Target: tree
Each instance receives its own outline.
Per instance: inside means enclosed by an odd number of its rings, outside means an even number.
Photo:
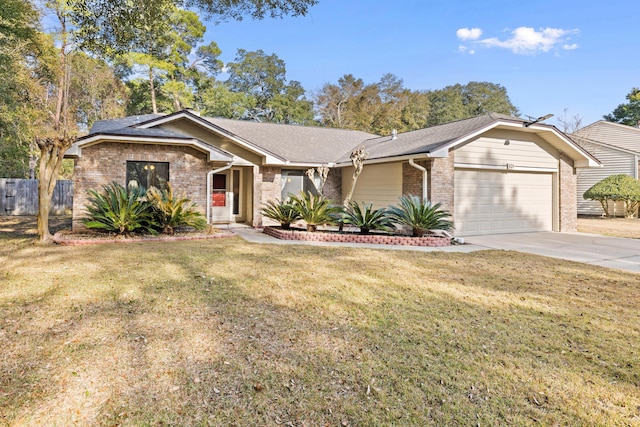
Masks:
[[[163,20],[168,17],[168,10],[179,6],[194,7],[219,20],[240,20],[246,16],[259,20],[267,16],[272,17],[295,16],[305,15],[311,6],[316,4],[318,0],[195,0],[183,2],[179,0],[141,0],[133,2],[126,0],[71,0],[74,21],[79,29],[77,40],[82,48],[109,57],[130,51],[129,47],[137,40],[144,40],[144,34],[154,30],[162,36]],[[161,24],[160,28],[150,27],[152,23]]]
[[[115,74],[113,69],[105,61],[90,56],[82,52],[76,52],[70,58],[70,76],[68,93],[69,103],[69,114],[81,130],[88,130],[95,121],[124,116],[128,97],[126,86]]]
[[[431,108],[427,123],[429,127],[493,112],[510,115],[518,115],[518,110],[511,102],[504,87],[498,84],[486,82],[470,82],[466,85],[457,84],[440,89],[428,92]]]
[[[573,133],[582,127],[582,117],[578,114],[568,117],[567,112],[568,114],[568,108],[563,109],[563,116],[557,119],[561,130],[565,133],[569,134]]]
[[[584,199],[592,200],[596,200],[600,202],[606,216],[610,216],[608,205],[608,201],[623,201],[625,210],[625,215],[628,219],[632,217],[638,212],[638,204],[640,201],[640,180],[624,174],[612,175],[598,182],[588,189],[583,195]]]
[[[393,129],[404,131],[412,130],[424,127],[425,121],[429,108],[428,99],[419,92],[413,92],[405,88],[401,79],[391,73],[383,75],[378,82],[365,85],[362,79],[357,79],[351,74],[346,75],[339,79],[338,84],[327,83],[315,96],[316,111],[322,123],[326,126],[358,130],[381,134],[390,134]]]
[[[339,79],[337,84],[326,83],[320,91],[315,96],[315,100],[316,110],[320,117],[321,123],[326,126],[338,128],[348,128],[351,121],[349,117],[349,103],[359,95],[364,87],[364,83],[362,79],[357,79],[351,74],[347,74]]]
[[[625,96],[628,102],[617,106],[612,113],[602,116],[605,120],[630,126],[638,126],[640,123],[640,88],[635,87]]]
[[[306,99],[304,90],[299,82],[293,80],[287,84],[285,62],[275,54],[267,55],[262,50],[254,51],[247,51],[239,48],[234,62],[227,64],[229,75],[227,86],[231,92],[247,94],[248,99],[244,102],[248,107],[244,113],[243,119],[259,121],[298,124],[307,124],[313,121],[312,103]]]
[[[30,100],[40,97],[41,91],[33,77],[50,75],[47,65],[39,60],[43,47],[44,40],[39,31],[39,15],[31,2],[26,0],[12,0],[4,2],[0,10],[0,177],[29,177],[29,158],[32,136],[30,124],[37,112]]]

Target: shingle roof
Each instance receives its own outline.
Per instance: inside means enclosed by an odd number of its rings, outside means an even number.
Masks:
[[[482,129],[499,120],[520,121],[524,120],[501,114],[492,113],[419,130],[401,133],[394,139],[390,136],[381,136],[359,131],[329,128],[254,122],[211,117],[200,117],[212,124],[237,137],[292,163],[347,163],[351,152],[358,145],[364,145],[370,160],[431,153],[458,139]],[[87,137],[97,133],[130,136],[166,137],[192,139],[187,135],[159,127],[140,128],[135,126],[145,123],[153,125],[153,120],[167,116],[151,114],[96,122]]]
[[[217,118],[206,117],[204,119],[270,152],[291,162],[310,163],[332,163],[345,153],[349,154],[354,148],[363,141],[378,136],[359,131],[329,128],[254,122]]]
[[[635,153],[640,153],[640,129],[635,127],[607,121],[600,120],[575,131],[571,136],[575,139],[583,139],[589,142],[594,142],[606,145],[612,147],[634,152]]]
[[[501,114],[491,113],[480,116],[409,132],[401,133],[394,139],[390,136],[379,137],[366,140],[363,144],[368,154],[367,159],[369,160],[410,155],[415,154],[430,153],[453,141],[480,129],[498,120],[504,119],[513,120],[521,120]],[[337,162],[341,163],[349,161],[349,152],[342,156]]]
[[[141,123],[165,116],[161,114],[147,114],[143,115],[129,116],[124,118],[104,120],[96,121],[93,125],[88,134],[102,133],[134,126]]]

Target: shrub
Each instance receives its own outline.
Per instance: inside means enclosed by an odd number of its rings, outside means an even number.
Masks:
[[[386,208],[373,209],[372,203],[366,204],[362,203],[362,208],[358,202],[350,202],[349,206],[343,214],[342,221],[345,224],[349,224],[359,228],[361,234],[369,234],[371,230],[389,231],[389,229],[393,227],[393,222],[389,216]]]
[[[583,195],[583,199],[596,200],[600,202],[606,216],[609,217],[608,203],[610,200],[615,202],[620,200],[624,202],[625,210],[625,215],[628,219],[636,214],[640,200],[640,181],[628,175],[622,174],[612,175],[598,182],[588,189]]]
[[[262,215],[280,223],[282,229],[290,229],[290,225],[301,218],[299,213],[293,204],[287,200],[283,201],[276,200],[268,202],[261,210]]]
[[[143,188],[131,186],[127,188],[113,181],[111,184],[103,186],[103,191],[88,190],[89,195],[88,199],[89,203],[86,207],[89,214],[83,221],[87,228],[116,233],[120,235],[128,235],[137,231],[155,234],[153,217],[150,210],[150,205],[145,196],[145,192]]]
[[[177,227],[192,227],[197,230],[203,230],[206,226],[206,219],[200,212],[195,209],[195,204],[190,201],[185,195],[176,195],[173,190],[171,184],[167,182],[167,188],[163,190],[152,187],[147,192],[147,198],[151,206],[151,211],[155,224],[163,233],[173,235]]]
[[[433,204],[427,200],[423,200],[416,196],[409,195],[399,197],[399,206],[393,206],[389,208],[389,213],[392,220],[399,224],[403,224],[412,228],[412,235],[415,237],[420,237],[430,230],[442,230],[449,231],[453,230],[454,226],[452,221],[448,220],[450,216],[449,212],[440,208],[440,203]]]
[[[320,195],[314,195],[308,192],[303,192],[299,195],[291,198],[294,207],[300,216],[300,218],[306,222],[308,231],[312,232],[317,230],[317,225],[331,224],[337,221],[342,208],[332,205],[330,200]]]

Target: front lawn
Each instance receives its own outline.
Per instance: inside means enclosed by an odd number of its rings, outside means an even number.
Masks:
[[[249,244],[238,238],[204,241],[68,247],[33,245],[30,237],[1,232],[0,243],[0,425],[230,425],[335,426],[394,425],[640,425],[640,275],[508,251],[485,251],[468,254]]]
[[[598,234],[606,236],[615,237],[631,238],[640,239],[640,221],[636,218],[598,218],[591,217],[587,218],[578,218],[578,231],[580,232]]]

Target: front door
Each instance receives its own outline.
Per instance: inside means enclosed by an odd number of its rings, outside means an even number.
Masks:
[[[228,171],[226,171],[221,173],[213,174],[211,201],[211,222],[229,222],[231,218],[231,213],[229,199],[229,178]]]

